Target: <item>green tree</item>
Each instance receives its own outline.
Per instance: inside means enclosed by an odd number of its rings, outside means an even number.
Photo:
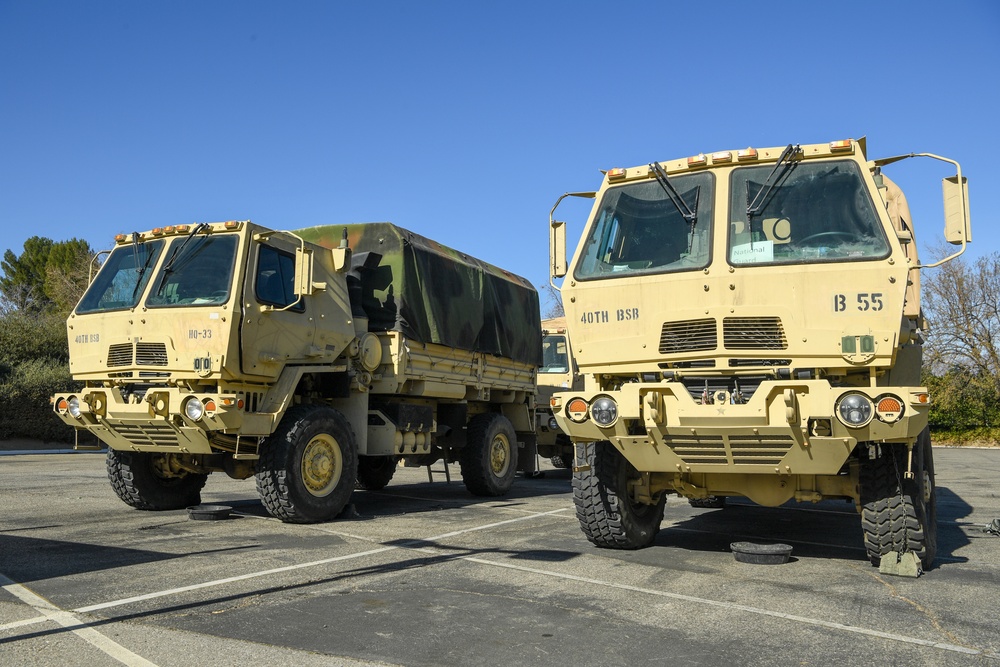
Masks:
[[[931,324],[925,347],[925,378],[930,378],[928,385],[936,385],[934,394],[938,422],[947,423],[949,428],[964,428],[997,425],[1000,400],[1000,253],[994,252],[970,263],[959,258],[923,275],[923,303]]]
[[[86,287],[90,264],[94,254],[87,242],[76,238],[65,241],[55,242],[47,238],[35,236],[27,239],[20,257],[10,250],[6,251],[0,265],[4,273],[0,278],[0,297],[5,312],[14,311],[36,312],[51,311],[68,313]]]

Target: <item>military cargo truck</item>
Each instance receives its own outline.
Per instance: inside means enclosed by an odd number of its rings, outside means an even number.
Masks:
[[[551,400],[555,420],[578,446],[573,485],[577,514],[584,534],[598,546],[631,550],[651,544],[662,522],[667,493],[700,500],[741,496],[765,506],[835,498],[852,500],[860,514],[865,544],[871,562],[905,555],[929,568],[936,549],[934,466],[926,419],[931,398],[920,382],[922,336],[927,327],[920,306],[920,271],[958,256],[970,239],[967,186],[957,162],[931,154],[914,154],[869,161],[864,139],[817,144],[723,151],[608,171],[598,192],[570,194],[596,199],[573,258],[567,261],[565,224],[550,217],[551,276],[559,278],[574,354],[585,379],[584,390],[557,392]],[[962,248],[933,265],[919,262],[913,224],[903,192],[881,171],[893,162],[919,155],[950,162],[959,173],[943,180],[946,240]]]
[[[538,371],[538,392],[536,408],[536,416],[537,452],[543,457],[549,458],[552,464],[558,468],[568,468],[573,464],[574,445],[567,435],[561,430],[552,414],[550,403],[551,396],[559,389],[583,389],[583,379],[578,371],[574,362],[568,337],[565,316],[542,320],[542,364]]]
[[[310,228],[292,232],[270,230],[245,220],[159,228],[117,237],[115,246],[67,321],[72,374],[85,388],[53,397],[54,412],[79,431],[88,431],[108,445],[107,468],[113,489],[124,502],[139,509],[166,510],[198,504],[208,474],[219,471],[238,479],[254,477],[263,504],[272,515],[287,522],[319,522],[337,517],[356,488],[379,489],[389,482],[401,457],[424,466],[442,458],[458,461],[467,490],[480,496],[500,496],[510,489],[520,459],[533,470],[535,382],[541,347],[538,296],[529,281],[389,223]]]

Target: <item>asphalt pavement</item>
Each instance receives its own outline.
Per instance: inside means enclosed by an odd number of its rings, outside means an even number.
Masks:
[[[859,519],[851,503],[833,502],[765,508],[737,500],[724,509],[695,509],[678,497],[669,500],[663,527],[652,547],[636,551],[597,550],[581,534],[573,510],[569,472],[545,466],[544,478],[518,478],[507,498],[486,499],[469,496],[454,465],[450,484],[437,472],[429,483],[426,469],[399,468],[391,484],[380,492],[356,491],[345,517],[322,525],[289,525],[270,518],[257,499],[253,482],[211,476],[201,502],[233,507],[229,520],[193,521],[185,511],[145,512],[126,507],[113,493],[105,475],[103,454],[15,451],[0,456],[0,665],[156,665],[162,667],[273,665],[838,665],[1000,665],[1000,539],[982,529],[1000,514],[1000,449],[935,449],[939,502],[939,555],[935,567],[918,579],[884,576],[865,559]],[[729,545],[735,541],[780,542],[794,546],[791,561],[780,566],[736,563]]]

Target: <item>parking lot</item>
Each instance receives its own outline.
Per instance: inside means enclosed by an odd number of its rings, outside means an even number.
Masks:
[[[999,512],[1000,449],[936,449],[940,541],[937,566],[918,579],[884,576],[865,559],[858,516],[847,502],[763,508],[739,500],[720,510],[691,508],[684,499],[670,498],[662,530],[652,548],[631,552],[595,549],[581,534],[574,514],[569,471],[548,468],[541,479],[518,478],[511,494],[499,500],[469,497],[454,466],[450,485],[439,472],[429,484],[426,469],[401,468],[383,492],[356,492],[345,517],[325,525],[288,525],[266,516],[251,482],[211,476],[202,501],[234,507],[230,520],[192,521],[184,511],[154,513],[132,510],[115,497],[106,479],[103,453],[24,453],[0,457],[0,665],[358,665],[646,665],[903,665],[1000,664],[1000,623],[996,604],[1000,579],[1000,539],[982,530]],[[781,566],[736,563],[728,547],[734,541],[783,542],[794,547],[791,561]]]

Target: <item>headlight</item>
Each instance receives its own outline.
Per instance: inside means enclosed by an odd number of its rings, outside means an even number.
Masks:
[[[874,413],[872,401],[867,396],[857,393],[849,393],[841,397],[837,404],[837,412],[838,416],[843,423],[849,427],[856,428],[864,426],[870,422]]]
[[[74,396],[69,399],[68,404],[68,410],[72,417],[76,418],[80,418],[81,414],[80,404],[79,397]]]
[[[615,423],[618,417],[618,409],[614,400],[608,397],[600,397],[591,405],[591,416],[595,423],[603,427],[608,427]]]
[[[548,425],[549,429],[554,430],[559,430],[558,424],[557,420],[553,417],[549,417]]]
[[[198,421],[204,416],[205,410],[203,403],[197,397],[191,397],[184,403],[184,411],[186,416],[193,421]]]

